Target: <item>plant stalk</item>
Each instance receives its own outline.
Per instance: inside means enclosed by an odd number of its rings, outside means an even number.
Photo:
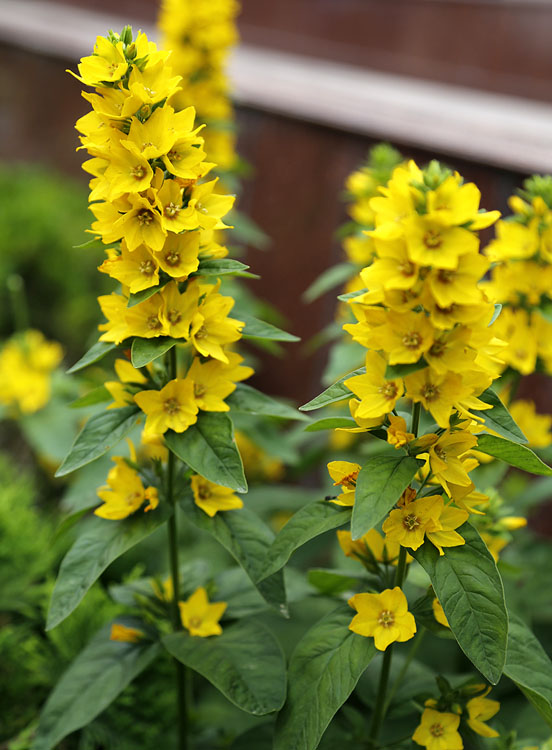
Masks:
[[[178,605],[180,590],[178,547],[177,510],[174,490],[175,470],[175,456],[170,450],[168,454],[167,471],[166,498],[168,503],[172,506],[172,513],[168,521],[168,533],[169,557],[173,595],[171,601],[171,618],[174,633],[183,630]],[[187,750],[188,745],[187,724],[188,726],[186,691],[186,668],[180,661],[174,659],[176,675],[177,708],[178,750]],[[169,377],[172,381],[177,375],[176,353],[174,347],[168,354]]]

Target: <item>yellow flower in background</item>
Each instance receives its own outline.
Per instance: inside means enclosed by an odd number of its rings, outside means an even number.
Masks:
[[[285,468],[281,459],[271,456],[255,443],[244,433],[237,429],[235,433],[235,438],[244,466],[244,470],[248,481],[255,481],[264,480],[277,481],[282,478],[285,472]]]
[[[500,702],[484,697],[491,691],[490,686],[483,695],[471,699],[467,702],[466,707],[468,714],[468,718],[467,722],[471,729],[479,735],[485,737],[500,737],[499,733],[484,723],[494,716],[500,709]]]
[[[199,475],[193,475],[191,479],[191,486],[195,504],[211,517],[215,516],[217,512],[242,508],[244,503],[232,490],[212,482]]]
[[[331,461],[327,466],[330,476],[334,482],[334,486],[341,486],[342,490],[340,495],[336,498],[331,501],[339,505],[350,506],[354,505],[356,482],[358,475],[361,469],[360,465],[352,462],[342,461]]]
[[[132,385],[137,386],[142,385],[148,381],[139,369],[133,367],[131,363],[127,360],[118,358],[115,362],[114,367],[119,380],[117,381],[108,381],[103,384],[115,401],[106,408],[119,408],[134,403],[133,392]]]
[[[209,603],[206,591],[203,587],[199,587],[185,602],[178,601],[182,625],[186,628],[191,636],[207,637],[215,635],[219,635],[223,632],[219,622],[228,604],[224,602]]]
[[[387,589],[379,594],[360,593],[353,596],[347,603],[358,612],[349,625],[349,629],[358,634],[367,637],[373,637],[377,649],[383,651],[394,641],[403,642],[412,638],[416,632],[416,624],[413,616],[408,610],[408,602],[402,590],[398,586],[392,589]]]
[[[458,731],[460,720],[460,716],[447,712],[441,712],[431,708],[425,708],[422,717],[421,722],[413,734],[412,738],[416,743],[425,747],[429,750],[462,750],[464,746],[462,739]]]
[[[63,352],[61,345],[56,342],[47,341],[39,331],[30,329],[13,336],[6,342],[0,352],[0,405],[11,407],[24,414],[36,412],[47,404],[51,395],[51,381],[52,373],[62,360]]]
[[[114,641],[132,643],[138,643],[146,634],[141,630],[133,627],[129,627],[115,622],[111,627],[110,636],[110,640]]]
[[[145,488],[137,471],[129,466],[126,460],[121,457],[113,457],[115,467],[111,468],[107,477],[107,486],[100,488],[97,492],[98,497],[105,503],[94,510],[94,514],[102,518],[112,520],[121,520],[136,512],[147,500],[149,502],[144,511],[155,509],[159,502],[157,488],[151,487]]]
[[[197,421],[198,407],[194,397],[194,388],[193,381],[189,378],[171,380],[160,391],[152,390],[142,391],[134,395],[134,400],[146,415],[145,433],[160,435],[170,429],[176,432],[183,432],[191,425]]]
[[[437,598],[435,597],[432,602],[432,608],[434,616],[437,622],[445,627],[450,628],[450,626],[447,619],[442,606]]]
[[[552,444],[552,415],[544,414],[537,414],[534,401],[520,399],[513,402],[509,407],[510,413],[528,440],[529,445],[533,448],[545,448]]]

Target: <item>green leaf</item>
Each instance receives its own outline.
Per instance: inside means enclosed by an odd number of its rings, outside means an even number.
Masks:
[[[427,367],[428,365],[423,356],[420,360],[414,363],[387,365],[385,373],[385,379],[389,380],[393,379],[406,377],[408,375],[418,371]]]
[[[117,344],[100,341],[98,341],[69,369],[67,370],[67,374],[70,374],[79,371],[92,364],[102,359],[107,354],[117,348]]]
[[[302,297],[305,302],[310,303],[335,287],[344,283],[354,276],[358,271],[355,265],[348,263],[340,263],[327,269],[307,288]]]
[[[409,485],[423,461],[402,454],[396,455],[382,455],[370,457],[357,476],[355,492],[355,502],[353,507],[351,533],[354,540],[358,539],[379,523],[392,507],[399,499],[402,493]]]
[[[552,475],[552,469],[543,462],[531,449],[524,445],[502,438],[491,435],[481,434],[477,436],[478,440],[476,450],[500,459],[511,465],[528,472],[540,475]]]
[[[91,417],[85,424],[83,428],[76,438],[68,454],[55,474],[56,477],[63,476],[95,460],[106,453],[131,431],[139,419],[140,410],[135,406],[129,406],[121,408],[106,410]]]
[[[492,409],[486,410],[471,410],[474,415],[484,420],[485,427],[498,433],[503,437],[517,443],[527,443],[527,439],[518,426],[503,403],[493,389],[489,387],[478,397],[481,401],[492,406]]]
[[[489,323],[488,322],[488,327],[490,327],[496,320],[499,316],[502,310],[502,304],[498,303],[494,303],[494,310],[493,315]]]
[[[338,295],[337,297],[338,301],[347,302],[361,296],[365,294],[369,291],[367,288],[362,288],[364,289],[356,290],[351,292]]]
[[[354,419],[350,417],[345,416],[343,417],[334,417],[324,418],[311,423],[305,427],[305,432],[314,432],[332,429],[343,428],[356,428],[358,426]]]
[[[90,391],[86,394],[70,403],[69,408],[81,408],[112,400],[112,396],[105,386],[100,386]]]
[[[356,575],[340,570],[334,570],[323,568],[317,568],[308,570],[308,582],[317,589],[321,593],[327,595],[334,595],[356,589],[361,581],[365,581],[365,575]]]
[[[165,443],[172,452],[198,474],[215,483],[242,493],[247,492],[247,484],[243,469],[242,461],[234,439],[232,420],[223,412],[200,412],[196,423],[182,433],[168,431],[165,435]]]
[[[274,538],[274,534],[255,513],[246,508],[218,513],[211,518],[196,505],[189,494],[181,500],[180,504],[189,520],[198,528],[212,535],[234,558],[243,569],[268,604],[287,616],[286,595],[283,578],[281,571],[267,577],[262,576],[266,553]]]
[[[266,551],[266,562],[262,574],[262,578],[268,576],[281,569],[289,559],[295,550],[310,540],[325,532],[340,527],[351,519],[351,509],[335,505],[330,502],[317,500],[303,507],[291,517],[278,534],[270,547]]]
[[[552,728],[552,663],[539,642],[532,632],[527,626],[517,615],[510,613],[508,645],[504,674],[512,680],[524,694],[547,723]]]
[[[175,339],[168,337],[161,337],[146,339],[135,337],[132,343],[131,352],[131,360],[133,367],[138,368],[143,367],[158,358],[162,356],[172,348],[176,343]]]
[[[502,581],[493,558],[477,532],[469,523],[465,523],[457,530],[465,540],[465,545],[445,548],[445,554],[441,556],[435,546],[427,540],[418,550],[410,552],[429,575],[434,590],[443,608],[453,634],[461,648],[473,664],[490,683],[496,684],[502,675],[506,654],[508,623]]]
[[[242,337],[246,339],[266,339],[276,341],[293,342],[300,341],[300,338],[292,334],[286,332],[268,323],[258,319],[246,313],[235,311],[232,314],[233,317],[245,323],[245,327],[242,331]]]
[[[76,608],[92,585],[113,561],[132,548],[166,522],[171,514],[171,509],[166,503],[164,509],[157,509],[146,514],[141,511],[125,520],[113,521],[97,518],[91,519],[85,531],[75,542],[62,561],[49,606],[46,629],[50,630],[60,623]]]
[[[366,372],[366,367],[361,367],[349,373],[341,378],[335,383],[330,386],[319,395],[304,405],[298,408],[302,411],[309,411],[320,408],[324,406],[344,400],[352,397],[352,392],[344,385],[344,381],[348,379]]]
[[[260,278],[255,274],[246,272],[251,267],[234,259],[222,258],[220,259],[209,259],[201,261],[197,270],[193,275],[215,276],[226,275],[230,274],[241,277],[250,278]]]
[[[132,643],[115,642],[109,639],[111,625],[101,629],[86,647],[76,658],[62,676],[47,701],[42,711],[33,744],[31,750],[52,750],[67,735],[87,725],[111,704],[127,685],[153,661],[159,652],[159,645],[146,642]]]
[[[289,669],[287,700],[276,722],[274,750],[313,750],[317,748],[322,736],[338,709],[343,705],[354,689],[360,677],[376,653],[373,639],[354,634],[348,627],[354,614],[352,610],[343,605],[313,626],[299,642],[291,658]]]
[[[141,303],[149,299],[156,294],[167,284],[170,279],[166,279],[166,280],[158,285],[145,289],[133,294],[130,294],[127,306],[129,308]]]
[[[309,419],[294,408],[289,406],[266,395],[252,387],[246,384],[238,383],[234,392],[226,398],[226,403],[230,406],[232,411],[250,414],[268,416],[279,417],[284,419],[303,420]]]
[[[198,672],[210,682],[237,707],[251,714],[263,715],[276,711],[283,705],[286,689],[286,670],[284,656],[280,646],[271,632],[259,622],[242,620],[229,625],[223,625],[222,635],[207,637],[191,636],[183,632],[163,636],[162,643],[170,654],[185,665]]]

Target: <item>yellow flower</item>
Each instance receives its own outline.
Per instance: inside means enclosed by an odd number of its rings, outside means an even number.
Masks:
[[[223,349],[224,345],[238,340],[241,335],[241,330],[245,324],[240,321],[227,316],[234,304],[234,300],[229,297],[225,297],[214,291],[210,291],[192,318],[190,333],[190,338],[198,352],[206,357],[211,357],[228,364],[228,357]]]
[[[513,418],[527,438],[530,446],[534,448],[544,448],[552,444],[552,416],[547,414],[537,414],[534,402],[527,400],[515,400],[509,407],[509,411]]]
[[[146,422],[144,430],[146,433],[160,435],[171,429],[179,433],[184,431],[197,421],[198,407],[194,397],[193,384],[192,379],[173,379],[159,391],[155,390],[142,391],[134,396],[135,401],[146,415]]]
[[[199,306],[199,287],[195,284],[189,284],[184,293],[180,294],[177,282],[171,281],[161,290],[162,305],[159,312],[159,317],[163,327],[163,331],[173,338],[189,338],[192,320]]]
[[[120,216],[113,228],[118,230],[119,236],[125,239],[130,253],[142,244],[154,252],[161,251],[165,240],[166,232],[162,225],[161,217],[156,205],[152,205],[146,198],[139,195],[128,194],[130,209]]]
[[[103,315],[107,318],[107,322],[98,326],[99,331],[106,331],[100,337],[100,341],[112,342],[118,344],[130,335],[128,326],[126,321],[127,303],[126,298],[118,294],[112,293],[108,295],[103,295],[97,298]]]
[[[147,499],[149,501],[145,511],[156,508],[159,502],[157,490],[153,487],[144,488],[142,481],[137,471],[130,467],[123,457],[112,457],[116,466],[110,469],[107,479],[107,486],[101,488],[96,492],[104,504],[94,510],[94,514],[102,518],[112,520],[122,520],[138,510]]]
[[[449,504],[445,506],[443,497],[440,497],[440,513],[438,519],[429,524],[426,529],[426,535],[429,540],[438,549],[441,556],[444,554],[443,547],[461,546],[466,543],[464,539],[455,529],[462,525],[469,517],[468,511],[462,509],[456,508]]]
[[[426,216],[414,215],[405,220],[404,225],[409,257],[416,264],[436,268],[454,270],[458,265],[459,257],[467,253],[478,253],[479,239],[474,233],[459,227],[446,227]]]
[[[389,364],[410,363],[417,362],[420,358],[433,344],[434,334],[433,327],[424,312],[406,312],[402,313],[391,311],[386,314],[385,324],[375,329],[373,336],[373,347],[382,349],[388,354]]]
[[[538,251],[539,245],[539,237],[536,225],[534,223],[527,226],[514,221],[499,221],[496,226],[497,239],[489,243],[484,251],[491,261],[508,260],[514,258],[528,258],[534,255]]]
[[[235,383],[249,377],[253,374],[252,368],[239,365],[244,359],[235,352],[228,352],[228,364],[212,359],[202,363],[199,357],[194,358],[187,377],[191,378],[194,384],[194,395],[199,408],[204,411],[228,411],[230,407],[223,400],[234,391],[236,387]]]
[[[377,562],[395,564],[399,555],[400,547],[397,543],[388,543],[376,529],[371,529],[358,540],[352,540],[350,531],[344,530],[337,530],[338,541],[345,556],[362,559],[367,557],[367,549]]]
[[[438,305],[444,309],[455,303],[462,304],[474,304],[482,301],[482,293],[476,284],[485,274],[489,266],[489,262],[483,255],[470,253],[460,257],[456,269],[435,269],[430,272],[427,279],[428,286]]]
[[[119,408],[134,403],[133,394],[132,389],[127,389],[124,384],[135,385],[141,385],[147,382],[147,378],[126,359],[117,359],[115,362],[115,371],[120,381],[108,381],[104,383],[105,388],[110,392],[115,401],[106,408]]]
[[[98,36],[94,48],[94,55],[83,57],[78,65],[80,76],[68,71],[76,78],[86,85],[95,86],[103,82],[115,82],[120,80],[126,73],[128,66],[124,53],[123,43],[119,41],[114,44],[106,38]]]
[[[406,421],[401,417],[389,414],[390,425],[387,431],[387,441],[397,449],[406,446],[410,441],[414,440],[414,434],[407,432]]]
[[[197,270],[199,263],[200,232],[190,232],[180,234],[169,233],[161,250],[157,252],[154,256],[162,270],[170,276],[179,280],[184,280],[192,273]]]
[[[129,307],[124,310],[124,318],[126,325],[126,336],[137,336],[143,338],[151,338],[160,336],[166,334],[167,330],[165,325],[161,318],[163,298],[161,294],[157,293],[146,300],[133,306]]]
[[[445,627],[450,628],[450,626],[447,619],[442,606],[437,598],[435,597],[432,602],[432,607],[435,618],[437,622]]]
[[[461,750],[464,748],[462,739],[458,731],[460,720],[460,716],[447,712],[440,712],[430,708],[425,708],[422,717],[421,722],[415,731],[412,738],[416,743],[425,747],[429,750]]]
[[[211,517],[215,516],[217,512],[242,508],[244,503],[231,489],[224,487],[210,481],[199,475],[193,475],[191,479],[191,485],[195,504]]]
[[[358,612],[349,625],[349,629],[358,634],[367,637],[374,637],[375,647],[383,652],[394,641],[403,642],[412,638],[416,632],[416,624],[413,616],[408,610],[408,601],[399,586],[392,589],[387,589],[379,594],[360,593],[353,596],[347,603]]]
[[[352,377],[344,381],[344,385],[361,400],[356,407],[354,415],[355,420],[380,418],[394,409],[397,402],[404,392],[404,388],[401,379],[391,380],[385,380],[386,361],[376,352],[369,349],[365,359],[366,373]]]
[[[432,368],[426,368],[405,377],[406,395],[415,402],[421,402],[423,407],[430,412],[439,426],[446,429],[449,425],[449,419],[455,404],[470,394],[470,389],[465,386],[460,375],[449,372],[444,375],[436,373]]]
[[[488,688],[482,696],[472,698],[467,702],[466,707],[468,714],[468,718],[467,723],[474,732],[484,737],[500,737],[499,733],[493,729],[487,726],[484,722],[493,717],[500,710],[500,702],[484,697],[489,693],[491,688]]]
[[[485,543],[491,555],[497,564],[498,563],[500,554],[503,548],[508,545],[508,540],[499,535],[482,531],[480,535],[482,539]]]
[[[388,517],[384,522],[382,528],[386,535],[386,542],[396,543],[414,550],[418,549],[423,544],[425,535],[428,529],[436,530],[440,527],[439,520],[444,502],[440,496],[430,496],[430,497],[418,499],[408,503],[402,507],[391,511]]]
[[[129,292],[133,294],[158,284],[159,280],[158,262],[144,245],[140,245],[133,253],[129,252],[124,240],[121,244],[121,254],[113,258],[109,258],[100,265],[98,270],[116,279],[129,288]]]
[[[111,628],[110,636],[110,640],[120,642],[137,643],[143,638],[145,634],[142,630],[135,628],[126,626],[118,623],[114,623]]]
[[[140,193],[150,187],[154,173],[147,159],[140,153],[121,146],[113,146],[110,150],[110,158],[104,176],[107,183],[106,198],[114,200],[128,193]],[[100,195],[92,195],[94,199]]]
[[[472,483],[460,458],[477,444],[477,436],[463,430],[452,432],[447,429],[429,449],[429,459],[431,470],[439,483],[446,489],[449,481],[456,485],[467,486]]]
[[[342,491],[338,498],[332,500],[335,504],[347,506],[354,505],[356,481],[361,468],[360,464],[344,461],[331,461],[327,466],[330,476],[334,481],[334,486],[342,486]]]
[[[191,636],[207,637],[214,635],[219,635],[223,632],[219,622],[227,606],[226,602],[209,603],[206,591],[203,587],[199,587],[188,599],[186,602],[178,602],[182,624],[189,632]]]

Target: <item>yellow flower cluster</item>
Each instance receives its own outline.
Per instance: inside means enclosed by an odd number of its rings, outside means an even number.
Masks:
[[[360,426],[368,427],[362,420],[383,420],[403,394],[428,410],[441,428],[447,428],[454,409],[464,414],[470,409],[487,408],[477,397],[497,376],[501,366],[499,354],[503,346],[489,327],[495,307],[488,302],[477,283],[488,269],[488,261],[479,254],[478,230],[491,225],[499,213],[479,211],[480,192],[473,183],[465,184],[457,173],[452,174],[434,162],[422,171],[412,162],[397,168],[381,196],[371,199],[370,205],[375,215],[375,229],[369,233],[377,251],[373,263],[360,273],[367,291],[349,300],[358,323],[344,326],[354,339],[367,348],[366,373],[347,380],[345,384],[359,399],[352,402],[352,413]],[[386,378],[386,371],[388,366],[407,365],[410,372],[403,377]]]
[[[202,126],[196,127],[194,107],[178,108],[181,78],[166,64],[170,53],[158,50],[140,31],[133,42],[131,29],[126,27],[120,35],[110,32],[108,38],[97,37],[94,54],[81,60],[76,78],[96,91],[82,94],[93,108],[76,122],[82,146],[91,157],[83,166],[91,175],[90,207],[96,219],[91,230],[109,248],[99,270],[121,283],[121,292],[102,296],[98,300],[107,322],[100,325],[101,341],[116,344],[162,337],[173,339],[187,354],[175,359],[171,380],[160,381],[154,364],[138,370],[126,359],[116,359],[115,368],[118,379],[105,383],[114,400],[109,409],[136,403],[147,417],[142,437],[154,458],[167,458],[161,438],[168,429],[181,433],[196,422],[200,411],[221,412],[230,410],[224,400],[236,389],[236,383],[254,374],[252,369],[241,364],[244,358],[229,349],[240,337],[244,323],[229,316],[234,300],[219,293],[220,282],[202,274],[201,262],[225,257],[228,251],[215,240],[216,231],[226,227],[222,220],[233,205],[234,197],[216,192],[217,180],[203,179],[215,165],[206,161]],[[157,507],[157,490],[143,485],[132,448],[130,462],[117,456],[106,485],[97,492],[104,503],[94,512],[102,518],[123,519],[149,501],[146,510]],[[231,492],[198,476],[191,479],[195,502],[210,516],[221,510],[241,507],[242,501]],[[198,28],[210,20],[197,12]]]
[[[547,312],[552,299],[552,178],[534,177],[525,182],[525,200],[519,196],[511,196],[509,203],[514,213],[508,219],[497,222],[496,239],[489,243],[486,253],[493,264],[490,281],[484,285],[487,294],[495,301],[505,306],[497,322],[498,335],[509,343],[503,354],[505,363],[522,374],[529,374],[535,370],[538,356],[547,372],[552,375],[552,323]]]
[[[225,71],[229,49],[237,43],[238,36],[235,19],[239,11],[239,4],[234,0],[163,0],[159,20],[164,47],[173,51],[171,62],[173,69],[183,78],[181,90],[174,99],[175,109],[182,109],[193,102],[201,121],[207,123],[205,138],[209,154],[222,170],[232,169],[236,161],[235,142],[236,138],[232,127],[234,115],[229,95],[229,84]]]
[[[226,348],[240,338],[243,323],[228,316],[234,300],[219,293],[220,282],[212,283],[197,275],[201,260],[224,257],[228,251],[214,241],[214,231],[224,227],[222,217],[232,208],[234,197],[215,193],[216,180],[200,182],[213,165],[205,161],[204,141],[194,124],[195,112],[192,106],[178,112],[170,103],[179,92],[180,79],[167,64],[168,52],[162,52],[140,32],[134,42],[126,29],[123,34],[97,38],[94,55],[83,59],[79,65],[79,80],[96,88],[95,93],[82,95],[92,104],[92,110],[77,122],[82,144],[92,157],[84,166],[91,174],[91,209],[96,218],[91,230],[110,248],[100,270],[122,283],[122,294],[104,295],[98,299],[107,322],[101,325],[101,340],[118,344],[132,337],[149,338],[168,336],[188,345],[194,357],[184,377],[177,377],[160,390],[148,389],[135,394],[135,400],[147,415],[146,434],[162,434],[168,429],[182,432],[197,420],[198,410],[215,411],[229,410],[223,399],[234,390],[236,382],[252,375],[252,369],[239,366],[243,359]],[[121,376],[122,383],[147,384],[144,375],[126,371]]]
[[[0,404],[23,414],[33,413],[44,407],[48,403],[51,393],[51,372],[60,364],[63,354],[61,346],[56,342],[47,341],[39,331],[30,329],[15,335],[5,343],[0,353]]]

